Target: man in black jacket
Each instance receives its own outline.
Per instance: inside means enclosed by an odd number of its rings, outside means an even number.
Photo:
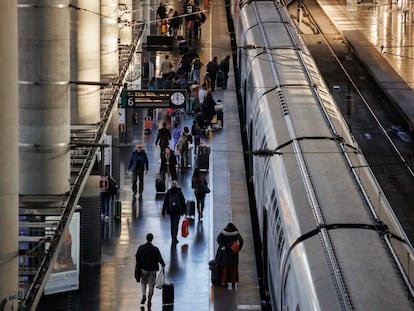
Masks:
[[[164,269],[165,263],[158,248],[152,244],[153,237],[153,233],[148,233],[146,237],[147,242],[139,246],[136,255],[136,268],[141,269],[141,291],[142,295],[141,304],[145,304],[147,299],[146,294],[146,288],[148,283],[148,310],[152,309],[151,308],[151,301],[153,294],[156,276],[157,272],[159,269],[159,263]]]
[[[138,143],[135,150],[131,153],[128,166],[128,170],[132,170],[132,187],[133,195],[135,196],[137,192],[137,177],[139,180],[139,195],[141,199],[144,186],[144,174],[148,174],[148,158],[146,153],[143,149],[142,144]]]
[[[163,122],[162,127],[158,131],[155,143],[155,145],[158,145],[159,144],[161,150],[160,151],[160,158],[164,151],[165,147],[169,146],[169,142],[171,139],[171,133],[169,129],[167,127],[167,123],[165,122]]]
[[[186,213],[186,201],[182,191],[180,187],[178,187],[177,181],[173,180],[172,182],[172,186],[167,192],[165,196],[163,204],[162,214],[164,217],[166,213],[170,215],[171,236],[172,242],[174,244],[179,242],[177,238],[178,231],[180,219],[180,217]]]

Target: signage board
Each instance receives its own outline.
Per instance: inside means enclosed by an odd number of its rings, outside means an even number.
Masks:
[[[130,89],[126,91],[126,108],[180,108],[184,108],[187,97],[187,92],[183,89],[173,89],[151,90],[144,89],[138,90],[134,90]]]

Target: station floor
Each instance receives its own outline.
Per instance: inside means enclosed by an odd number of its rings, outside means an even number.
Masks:
[[[234,78],[231,72],[227,90],[217,89],[214,93],[214,99],[223,101],[224,107],[224,128],[210,133],[204,139],[211,148],[210,161],[210,168],[206,175],[211,191],[206,197],[203,221],[190,220],[190,232],[187,238],[178,237],[179,244],[171,243],[169,217],[161,215],[162,206],[164,195],[155,193],[155,177],[160,167],[160,149],[155,144],[157,130],[166,119],[164,109],[158,109],[154,116],[152,135],[144,135],[142,118],[146,112],[145,108],[136,110],[140,117],[138,124],[133,125],[133,140],[120,146],[120,156],[122,217],[120,221],[110,217],[108,221],[102,221],[102,258],[100,264],[82,267],[80,279],[80,291],[67,296],[67,301],[48,299],[49,310],[52,305],[60,305],[62,310],[94,310],[111,311],[148,310],[146,305],[140,305],[141,295],[141,288],[134,278],[135,254],[139,245],[145,243],[146,233],[151,232],[154,236],[153,244],[159,248],[166,263],[166,281],[174,283],[175,289],[175,304],[167,310],[186,311],[202,311],[261,310],[258,280],[255,258],[247,187],[246,182]],[[216,236],[229,221],[235,223],[244,238],[244,249],[240,254],[240,281],[238,289],[230,291],[222,287],[213,287],[210,280],[209,260],[214,259],[216,248]],[[205,66],[215,55],[220,60],[231,53],[224,0],[210,3],[199,44],[199,55]],[[149,158],[149,173],[145,175],[144,190],[142,199],[133,198],[131,176],[127,169],[129,156],[138,142],[142,142]],[[178,170],[178,184],[183,190],[186,199],[195,199],[190,181],[196,159],[191,151],[192,168],[182,171]],[[162,310],[162,301],[161,290],[155,289],[151,310]],[[191,126],[195,115],[183,114],[180,118],[180,127]],[[176,67],[178,58],[176,54],[170,53],[171,59]],[[157,54],[157,59],[163,59],[164,52]]]

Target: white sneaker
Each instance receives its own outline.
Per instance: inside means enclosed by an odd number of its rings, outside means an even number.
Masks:
[[[232,290],[232,285],[233,284],[229,283],[227,285],[227,290]]]

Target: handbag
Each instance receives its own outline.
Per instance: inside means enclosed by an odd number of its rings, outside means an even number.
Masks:
[[[189,234],[189,228],[188,230],[189,223],[187,219],[185,218],[182,223],[181,229],[181,233],[182,237],[186,238]]]
[[[158,274],[155,281],[155,287],[158,289],[162,289],[162,287],[165,282],[165,275],[164,268],[162,268]]]
[[[238,240],[234,240],[230,247],[230,248],[232,252],[232,253],[237,254],[239,251],[239,247]]]
[[[208,186],[204,183],[203,182],[200,188],[200,192],[203,193],[210,193],[211,191]]]

